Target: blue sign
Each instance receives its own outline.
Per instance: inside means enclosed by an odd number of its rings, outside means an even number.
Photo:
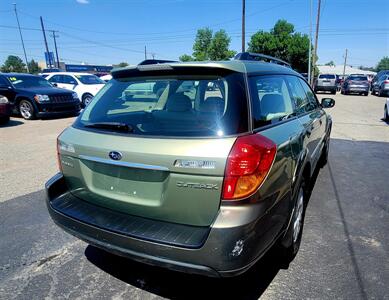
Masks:
[[[90,71],[97,72],[105,72],[107,73],[111,71],[113,67],[111,66],[93,65],[80,65],[70,64],[66,64],[66,71],[71,72],[86,72]]]

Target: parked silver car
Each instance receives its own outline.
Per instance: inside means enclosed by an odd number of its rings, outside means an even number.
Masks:
[[[314,88],[315,93],[319,91],[328,91],[332,93],[332,94],[336,94],[337,88],[337,84],[336,75],[334,74],[321,74],[319,75]]]

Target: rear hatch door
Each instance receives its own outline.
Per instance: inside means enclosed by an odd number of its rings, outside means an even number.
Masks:
[[[71,128],[67,129],[59,138],[63,173],[68,186],[73,194],[87,201],[115,210],[148,218],[190,225],[209,226],[215,218],[219,210],[224,171],[227,157],[237,136],[248,131],[248,119],[246,95],[243,74],[227,70],[220,70],[212,65],[212,68],[196,67],[181,69],[169,68],[167,76],[163,66],[157,66],[162,71],[137,71],[135,78],[126,72],[119,78],[113,78],[99,93]],[[128,132],[120,131],[125,127],[95,128],[101,125],[125,124]]]
[[[207,226],[211,224],[219,209],[225,162],[235,138],[217,139],[158,139],[134,138],[97,133],[70,128],[61,135],[61,164],[68,186],[73,194],[82,199],[111,209],[135,215],[178,223],[202,226]],[[121,160],[112,160],[112,152],[121,156]]]

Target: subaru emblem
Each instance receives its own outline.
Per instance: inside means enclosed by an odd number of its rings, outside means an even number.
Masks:
[[[119,152],[115,151],[111,151],[110,153],[109,151],[109,157],[113,160],[121,160],[122,156],[123,155]]]

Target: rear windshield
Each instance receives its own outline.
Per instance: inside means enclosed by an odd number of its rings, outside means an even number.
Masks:
[[[351,80],[356,81],[366,81],[368,80],[367,76],[351,76],[347,79]]]
[[[327,74],[326,74],[319,75],[319,78],[322,79],[334,79],[336,78],[335,75]]]
[[[128,78],[113,79],[96,95],[91,103],[77,120],[74,126],[96,130],[95,124],[107,123],[124,124],[132,129],[127,134],[154,136],[199,137],[214,137],[240,134],[248,131],[248,117],[247,104],[243,74],[233,73],[223,76],[197,75],[193,76],[189,75],[182,76],[172,75],[168,76]],[[116,131],[109,126],[105,126],[104,131]]]

